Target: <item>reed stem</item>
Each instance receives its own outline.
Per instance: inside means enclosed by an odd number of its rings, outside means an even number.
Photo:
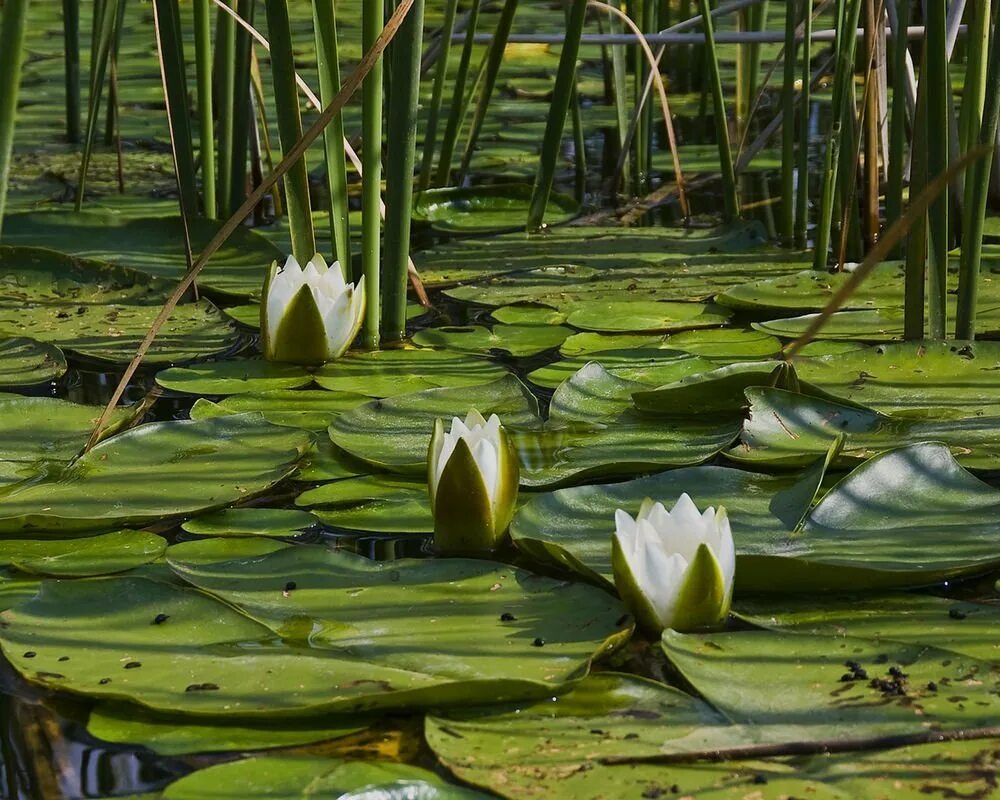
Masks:
[[[386,169],[385,253],[383,263],[383,278],[382,339],[397,342],[404,338],[406,330],[406,307],[414,174],[417,116],[420,81],[424,0],[415,0],[409,14],[392,46],[390,82],[392,89],[392,102],[389,106]]]
[[[202,203],[205,216],[210,219],[217,217],[216,188],[216,157],[215,153],[212,84],[212,57],[210,15],[211,0],[194,0],[193,5],[198,118],[199,128],[199,153],[201,166]]]
[[[429,188],[431,181],[434,153],[436,148],[440,114],[443,103],[443,94],[447,76],[451,44],[457,13],[458,0],[446,0],[443,24],[441,29],[440,50],[438,54],[432,94],[423,135],[423,150],[418,185],[419,192]]]
[[[80,117],[81,107],[80,84],[80,42],[79,17],[80,13],[79,0],[63,0],[64,71],[65,83],[66,134],[68,142],[77,143],[80,137]]]
[[[921,70],[921,82],[927,80],[927,119],[935,121],[933,132],[928,127],[927,148],[927,175],[938,175],[947,169],[950,156],[950,127],[948,123],[953,113],[947,51],[947,20],[945,0],[927,0],[924,6],[927,34]],[[930,206],[928,214],[928,317],[930,338],[941,340],[945,338],[947,325],[947,276],[949,244],[949,192],[943,192]]]
[[[471,59],[475,44],[475,36],[480,8],[480,0],[473,0],[469,13],[465,38],[458,68],[452,90],[452,100],[438,158],[437,168],[433,182],[437,186],[444,186],[449,180],[454,153],[461,127],[474,91],[466,92],[466,84],[471,65]]]
[[[25,34],[29,0],[6,0],[0,15],[0,228],[3,222],[12,156],[19,90],[23,63]]]
[[[794,190],[795,182],[795,107],[796,43],[795,39],[796,25],[796,3],[792,0],[786,0],[785,17],[785,31],[786,35],[784,49],[782,100],[782,185],[780,233],[784,246],[791,246],[794,240],[795,220]]]
[[[362,156],[363,168],[362,191],[362,266],[367,302],[362,330],[365,347],[378,350],[380,340],[381,264],[381,219],[380,215],[382,166],[381,149],[383,122],[383,99],[384,65],[381,57],[372,67],[362,85],[362,133],[363,145]],[[384,22],[382,2],[367,2],[362,4],[362,41],[364,50],[371,50],[382,31]]]

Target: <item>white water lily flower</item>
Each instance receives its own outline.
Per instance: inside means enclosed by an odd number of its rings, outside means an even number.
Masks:
[[[515,448],[495,413],[486,421],[478,411],[471,409],[464,422],[456,416],[452,421],[450,432],[445,432],[443,420],[436,420],[428,455],[428,486],[434,521],[434,547],[442,554],[469,554],[486,553],[494,551],[505,535],[513,516],[519,483],[519,465]]]
[[[264,285],[261,304],[261,333],[264,356],[269,360],[308,365],[319,365],[335,359],[344,353],[353,341],[361,325],[365,306],[364,280],[359,281],[358,286],[346,282],[338,261],[329,268],[322,256],[316,254],[303,269],[293,256],[289,256],[280,272],[276,262],[272,264]]]
[[[731,603],[735,568],[735,549],[726,510],[710,508],[701,514],[687,493],[681,495],[671,511],[647,497],[635,519],[621,509],[616,510],[612,560],[615,582],[621,597],[642,628],[657,633],[668,627],[683,632],[719,625],[728,614]]]

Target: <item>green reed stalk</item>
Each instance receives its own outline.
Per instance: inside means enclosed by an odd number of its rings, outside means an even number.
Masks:
[[[446,0],[444,18],[441,30],[440,49],[438,54],[430,104],[428,110],[423,136],[423,150],[417,190],[422,191],[428,188],[431,182],[434,153],[436,148],[440,114],[443,103],[443,94],[447,76],[451,44],[457,13],[458,0]]]
[[[970,40],[971,48],[984,47],[989,54],[987,77],[978,142],[989,150],[985,156],[968,168],[965,185],[965,196],[955,336],[959,339],[974,339],[976,331],[976,316],[981,263],[983,230],[990,187],[990,176],[1000,122],[1000,29],[995,28],[992,35],[992,49],[983,41]],[[970,63],[974,56],[970,51]]]
[[[3,222],[12,156],[19,90],[24,52],[24,44],[29,0],[6,0],[0,15],[0,227]]]
[[[723,193],[724,211],[723,217],[727,221],[733,221],[739,217],[740,208],[726,113],[725,103],[714,34],[714,24],[711,16],[709,0],[699,0],[705,39],[706,61],[713,103],[713,116],[719,153]]]
[[[373,66],[362,84],[362,157],[363,167],[362,190],[362,265],[367,301],[363,326],[364,344],[370,349],[378,349],[380,341],[379,329],[381,293],[380,270],[381,248],[381,219],[380,215],[382,167],[381,146],[383,123],[383,102],[384,76],[383,59],[380,58]],[[370,50],[383,30],[384,18],[382,2],[362,2],[362,39],[364,51]]]
[[[970,22],[966,39],[967,50],[965,79],[962,94],[959,122],[959,141],[962,153],[966,151],[978,142],[986,93],[986,83],[988,62],[992,4],[992,0],[979,0],[970,7]]]
[[[908,340],[920,340],[924,338],[927,254],[927,214],[923,213],[915,220],[909,231],[906,242],[904,276],[904,338]],[[928,182],[928,143],[927,81],[921,79],[917,85],[917,93],[912,136],[909,192],[912,197],[923,191]]]
[[[753,106],[753,99],[757,92],[761,65],[761,48],[759,43],[750,42],[738,45],[739,55],[737,62],[737,99],[736,116],[738,137],[742,140],[745,136]],[[766,28],[768,5],[768,0],[762,1],[738,12],[738,18],[741,22],[741,29],[756,32],[762,31]],[[794,10],[794,0],[785,4],[792,5]]]
[[[485,69],[476,106],[460,168],[460,182],[465,180],[487,112],[490,100],[501,65],[504,52],[518,5],[518,0],[505,0],[490,43],[485,62]]]
[[[119,0],[109,58],[108,100],[105,111],[104,144],[111,146],[115,141],[115,135],[118,128],[118,113],[119,97],[117,75],[117,61],[120,48],[121,34],[124,18],[126,0]]]
[[[795,198],[795,244],[800,247],[805,247],[809,220],[809,117],[813,110],[809,108],[812,79],[811,63],[812,59],[812,0],[802,0],[802,95],[799,99],[798,127],[799,131],[798,156],[798,192]]]
[[[585,132],[580,101],[575,83],[570,100],[570,111],[574,148],[574,196],[581,205],[586,198],[587,168]]]
[[[783,244],[790,247],[794,240],[795,213],[794,200],[795,170],[795,116],[796,36],[796,4],[791,0],[786,0],[782,101],[782,185],[780,233]]]
[[[925,41],[925,56],[921,68],[921,79],[928,82],[927,101],[928,120],[934,120],[933,131],[928,130],[927,147],[928,175],[936,175],[947,169],[950,156],[948,121],[953,113],[953,107],[950,87],[946,35],[947,18],[945,0],[927,0],[925,7],[926,36]],[[947,323],[947,278],[949,243],[949,198],[947,191],[935,200],[928,211],[928,317],[930,338],[945,339]]]
[[[64,71],[65,85],[66,135],[69,142],[74,143],[80,140],[80,112],[81,108],[80,81],[79,0],[63,0]]]
[[[424,0],[416,0],[392,47],[391,73],[392,101],[388,108],[387,128],[385,251],[383,262],[383,280],[382,336],[385,340],[398,341],[404,338],[406,330],[406,307],[414,175],[417,116],[420,82]]]
[[[213,71],[216,80],[215,95],[219,102],[218,162],[219,166],[218,172],[217,195],[220,215],[224,217],[230,213],[230,190],[234,143],[234,120],[236,57],[236,21],[227,13],[220,8],[217,13],[215,58],[217,67]],[[236,9],[236,0],[224,0],[230,8]]]
[[[216,195],[216,162],[215,157],[212,82],[212,59],[210,10],[211,0],[193,0],[194,34],[197,90],[197,105],[199,128],[199,154],[201,165],[201,171],[204,215],[208,218],[215,218],[217,214]]]
[[[551,192],[558,161],[564,126],[570,104],[574,97],[578,54],[587,8],[587,0],[573,0],[567,19],[567,26],[541,148],[540,159],[528,212],[526,227],[529,232],[539,229],[543,224],[546,206]]]
[[[92,48],[87,117],[78,180],[77,195],[75,199],[75,210],[81,210],[85,194],[86,177],[96,136],[101,98],[118,10],[119,0],[102,0],[101,4],[95,6],[96,17],[93,24],[94,35]]]
[[[828,261],[835,211],[838,202],[835,194],[840,182],[841,149],[847,149],[853,156],[853,148],[841,148],[841,137],[852,130],[851,126],[845,126],[845,120],[854,114],[854,96],[853,87],[856,40],[854,33],[857,29],[861,8],[861,0],[843,0],[839,0],[836,15],[838,36],[832,107],[833,119],[827,139],[820,209],[815,238],[814,269],[824,269]]]
[[[302,121],[295,75],[293,44],[286,0],[265,0],[270,48],[270,57],[276,115],[282,150],[287,150],[302,137]],[[300,263],[305,264],[317,251],[311,211],[307,162],[304,155],[283,177],[292,253]]]
[[[466,36],[452,90],[452,98],[445,130],[442,140],[437,169],[433,181],[434,185],[442,186],[448,183],[455,149],[461,127],[474,91],[466,92],[466,85],[471,63],[472,54],[475,46],[474,37],[477,27],[480,8],[480,0],[473,0],[469,15],[466,31]]]
[[[650,73],[650,66],[641,45],[636,45],[634,49],[635,67],[633,101],[635,105],[640,106],[634,141],[636,187],[641,192],[648,188],[652,164],[652,103],[642,103],[645,85]],[[638,0],[634,20],[642,32],[656,31],[656,13],[654,0]]]
[[[811,67],[812,0],[803,0],[803,26],[801,87],[801,93],[798,117],[797,192],[795,218],[795,243],[800,247],[805,246],[807,239],[809,192],[809,127],[811,111],[810,102],[812,76]]]
[[[904,83],[906,72],[907,39],[904,32],[910,18],[911,0],[887,0],[887,2],[897,2],[897,15],[899,25],[893,40],[893,65],[892,72],[895,88],[892,95],[889,129],[889,168],[887,186],[885,195],[886,219],[886,227],[892,226],[901,216],[903,208],[903,194],[906,163],[907,101]]]
[[[198,216],[198,195],[188,101],[183,44],[183,35],[178,4],[172,0],[154,0],[154,17],[161,71],[176,179],[182,216],[187,220]]]
[[[330,205],[330,228],[335,258],[348,273],[352,273],[352,258],[350,236],[348,183],[343,114],[334,119],[324,132],[324,144]],[[335,5],[334,0],[313,0],[313,21],[320,89],[320,100],[325,107],[340,88],[339,49]]]
[[[237,25],[235,36],[234,65],[232,91],[233,95],[232,116],[232,135],[230,155],[229,182],[227,189],[227,214],[230,214],[240,207],[246,196],[247,161],[249,148],[251,121],[251,88],[250,79],[252,42],[249,33],[241,26]],[[237,14],[252,26],[255,5],[254,0],[237,0]]]
[[[619,159],[622,164],[622,181],[625,186],[631,186],[631,176],[629,168],[630,159],[621,153],[621,149],[627,147],[627,132],[629,128],[629,109],[627,105],[627,75],[626,52],[624,45],[610,45],[612,82],[615,109],[619,150]],[[610,34],[621,34],[624,30],[621,22],[616,14],[608,13],[609,30]],[[617,8],[621,5],[620,0],[609,0],[609,4]],[[631,187],[637,192],[638,187]]]

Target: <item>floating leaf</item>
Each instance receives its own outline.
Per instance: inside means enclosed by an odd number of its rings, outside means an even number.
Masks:
[[[68,308],[60,305],[26,304],[18,306],[0,304],[0,335],[17,337],[26,336],[87,358],[116,363],[127,363],[133,358],[140,344],[159,313],[159,307],[142,305],[81,305]],[[241,339],[224,315],[212,303],[204,301],[179,305],[161,329],[145,357],[147,363],[177,362],[218,355],[235,348]]]
[[[451,233],[484,233],[523,229],[532,197],[532,186],[525,184],[502,183],[482,186],[436,188],[420,192],[414,199],[413,219],[429,223],[435,230]],[[569,195],[552,192],[546,210],[546,224],[553,225],[568,222],[579,213],[579,204]]]
[[[90,715],[87,727],[88,733],[98,739],[124,745],[140,745],[164,756],[235,751],[249,751],[294,746],[337,739],[367,728],[367,720],[330,718],[295,720],[269,718],[257,722],[250,720],[240,723],[180,716],[156,715],[133,706],[100,702]]]
[[[840,465],[853,465],[884,450],[923,441],[936,441],[948,444],[959,463],[968,468],[988,470],[1000,469],[1000,446],[996,434],[1000,424],[1000,417],[975,417],[960,419],[925,420],[889,416],[868,409],[844,405],[820,398],[771,388],[749,388],[745,392],[750,405],[750,416],[744,425],[740,443],[727,454],[732,459],[743,463],[796,466],[808,463],[827,451],[832,443],[839,438],[844,439],[836,460]]]
[[[95,576],[123,572],[138,566],[153,562],[163,554],[167,543],[162,537],[147,532],[126,530],[87,538],[49,541],[35,540],[0,540],[0,564],[10,565],[23,572],[38,575],[66,577]]]
[[[718,306],[689,303],[666,302],[646,300],[587,300],[577,303],[567,317],[567,324],[580,329],[603,332],[662,332],[720,326],[727,321],[730,312]]]
[[[304,387],[312,383],[312,375],[300,366],[266,361],[258,359],[220,361],[172,368],[159,372],[156,377],[157,383],[166,389],[194,394],[227,395]]]
[[[236,415],[201,421],[176,421],[145,424],[104,441],[62,471],[29,484],[13,487],[4,495],[0,519],[0,533],[96,530],[157,521],[167,517],[221,507],[259,494],[290,475],[309,442],[309,435],[294,429],[270,425],[257,415]]]
[[[546,306],[532,305],[510,305],[492,310],[491,316],[498,322],[511,325],[560,325],[565,322],[566,314]]]
[[[412,339],[413,343],[421,346],[442,348],[460,352],[487,353],[492,350],[503,350],[516,357],[529,357],[558,347],[572,331],[567,328],[555,325],[496,324],[492,330],[483,326],[448,326],[424,329],[415,333]]]
[[[58,347],[31,339],[21,338],[0,339],[0,388],[30,386],[55,380],[63,375],[67,369],[66,358]]]
[[[307,512],[293,509],[254,507],[225,509],[196,517],[183,523],[182,527],[186,532],[197,535],[222,537],[265,536],[275,536],[282,537],[293,536],[314,525],[317,519]]]
[[[337,416],[368,401],[367,396],[349,392],[334,392],[323,390],[293,389],[275,389],[275,390],[237,394],[226,398],[220,402],[202,405],[201,398],[191,409],[191,419],[198,419],[229,414],[259,412],[268,422],[313,431],[324,431]]]
[[[486,359],[470,355],[422,349],[409,350],[388,350],[351,354],[320,368],[315,375],[316,382],[327,390],[355,392],[374,397],[388,397],[433,388],[473,386],[497,380],[508,373],[503,367]]]
[[[370,532],[393,533],[431,533],[433,529],[433,516],[430,509],[426,480],[409,480],[391,476],[373,475],[336,481],[305,492],[296,499],[296,505],[310,508],[315,515],[326,524],[340,528]]]

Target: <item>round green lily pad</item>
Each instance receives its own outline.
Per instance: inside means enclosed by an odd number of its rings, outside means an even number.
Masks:
[[[503,366],[477,356],[426,349],[386,350],[365,353],[351,353],[336,361],[325,365],[316,372],[315,381],[327,390],[356,392],[373,397],[386,397],[433,388],[471,386],[487,383],[502,377],[508,373]]]
[[[260,536],[275,536],[282,537],[293,536],[315,524],[316,520],[309,512],[293,509],[254,507],[225,509],[196,517],[183,523],[182,528],[188,533],[205,536],[227,537]]]
[[[193,394],[226,395],[282,389],[293,389],[308,386],[313,380],[311,373],[299,366],[255,359],[210,362],[182,367],[175,367],[159,372],[156,377],[157,383],[167,389]]]
[[[61,377],[67,370],[66,358],[58,347],[29,338],[20,337],[0,340],[0,388],[23,386],[30,386],[51,381]]]
[[[562,326],[552,325],[497,324],[491,329],[477,325],[427,328],[417,332],[412,338],[413,344],[462,352],[487,353],[492,350],[503,350],[516,357],[529,357],[558,347],[572,331]]]
[[[302,389],[276,389],[265,391],[256,391],[232,395],[215,404],[199,399],[191,411],[191,419],[197,419],[230,414],[258,412],[268,421],[274,424],[300,428],[312,431],[323,431],[340,414],[366,402],[371,398],[357,393]]]
[[[404,479],[392,476],[371,475],[332,482],[300,494],[296,500],[297,505],[310,508],[313,514],[328,525],[351,530],[385,533],[431,533],[434,527],[430,506],[426,481]]]
[[[166,540],[154,534],[142,531],[124,530],[91,537],[65,540],[0,540],[0,564],[8,564],[23,572],[39,575],[63,577],[95,576],[122,572],[158,559],[166,549]]]
[[[516,230],[524,227],[532,197],[533,189],[529,184],[500,184],[469,187],[452,187],[429,189],[417,195],[414,202],[413,219],[430,223],[435,230],[451,233],[483,233]],[[579,204],[570,196],[553,191],[549,197],[545,222],[550,225],[566,223],[579,213]]]
[[[174,547],[167,557],[179,576],[197,589],[132,575],[70,581],[45,581],[36,597],[0,615],[0,646],[18,671],[33,682],[101,699],[133,702],[159,712],[242,718],[347,713],[376,708],[399,709],[550,696],[586,672],[591,660],[624,640],[631,631],[619,602],[605,591],[587,585],[550,579],[502,564],[461,559],[401,560],[380,563],[317,545],[286,546],[267,554],[215,561],[202,540]],[[270,541],[221,539],[230,552],[233,544],[272,545]]]
[[[663,302],[647,300],[586,300],[575,304],[567,319],[568,324],[579,329],[602,332],[663,332],[722,326],[732,313],[719,306],[691,303]]]
[[[561,325],[566,319],[566,313],[544,306],[536,305],[510,305],[495,309],[491,312],[491,316],[498,322],[510,325]]]

